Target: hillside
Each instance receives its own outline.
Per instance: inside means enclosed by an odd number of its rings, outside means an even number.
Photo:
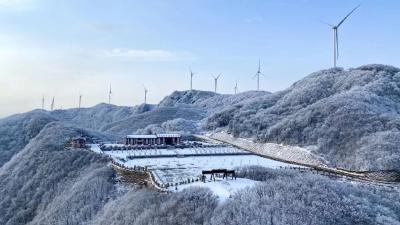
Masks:
[[[193,90],[190,90],[186,91],[175,91],[171,94],[167,96],[162,100],[160,101],[159,106],[170,106],[168,107],[183,105],[193,105],[200,101],[203,101],[212,97],[219,95],[213,92],[205,91]]]
[[[35,138],[31,139],[29,143],[7,163],[0,168],[0,224],[10,225],[15,224],[53,224],[80,224],[90,220],[104,204],[105,200],[110,197],[111,191],[115,190],[113,179],[114,173],[111,168],[106,166],[107,160],[94,153],[80,150],[64,150],[64,145],[68,138],[78,135],[81,130],[57,122],[53,122],[46,125]],[[95,134],[88,132],[90,136],[96,137]]]
[[[41,130],[45,125],[51,122],[57,120],[48,114],[41,110],[34,110],[34,111],[26,113],[14,115],[0,120],[0,167],[5,163],[11,159],[13,155],[17,153],[27,145],[30,139],[34,138]]]
[[[87,108],[83,108],[79,109],[77,108],[73,109],[61,110],[56,110],[48,113],[54,117],[61,121],[68,122],[68,123],[77,124],[81,127],[94,130],[100,130],[104,126],[110,123],[112,123],[127,117],[135,114],[142,111],[135,110],[140,106],[134,108],[130,107],[123,106],[119,106],[102,103],[95,106]]]
[[[134,115],[118,121],[113,123],[110,123],[102,127],[101,131],[104,132],[118,134],[123,135],[127,134],[134,133],[139,129],[143,129],[150,125],[155,125],[164,123],[168,121],[173,120],[178,118],[187,120],[196,121],[203,119],[205,116],[205,111],[201,109],[193,107],[159,107],[150,111]]]
[[[335,69],[323,70],[312,74],[297,82],[287,89],[270,95],[240,103],[228,107],[210,116],[204,125],[208,129],[225,128],[236,136],[255,138],[260,142],[272,142],[304,146],[321,156],[333,167],[340,167],[358,170],[400,170],[400,111],[400,69],[394,67],[381,65],[366,65],[351,70]]]
[[[164,98],[159,104],[159,106],[180,106],[180,107],[189,105],[193,107],[199,107],[204,109],[208,112],[213,112],[220,109],[230,105],[235,104],[248,99],[253,99],[259,97],[265,96],[270,94],[269,92],[261,91],[252,91],[242,92],[235,95],[227,94],[219,94],[212,92],[193,90],[187,91],[176,91],[169,95]]]

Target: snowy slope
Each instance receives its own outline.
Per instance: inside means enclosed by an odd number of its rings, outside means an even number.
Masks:
[[[279,143],[302,146],[312,149],[314,154],[326,159],[332,167],[339,167],[356,170],[400,170],[400,98],[400,69],[394,67],[381,65],[367,65],[355,69],[345,70],[338,68],[316,72],[295,83],[289,88],[283,91],[255,99],[236,104],[212,115],[207,119],[205,127],[211,130],[223,128],[237,136],[254,138],[260,142]]]
[[[102,103],[95,106],[87,108],[79,108],[64,110],[56,110],[48,113],[54,117],[61,121],[67,122],[73,124],[79,125],[81,127],[96,130],[101,130],[103,126],[123,119],[141,112],[143,111],[136,109],[140,106],[133,108],[134,107],[119,106],[108,104]]]
[[[102,127],[100,131],[119,134],[123,135],[131,133],[135,133],[139,129],[143,129],[150,125],[155,124],[161,124],[166,122],[172,120],[179,118],[189,120],[197,121],[205,117],[205,111],[201,109],[193,107],[158,107],[150,111],[143,113],[134,115],[113,123],[108,124]]]
[[[171,94],[167,96],[162,100],[160,101],[159,106],[165,106],[169,107],[187,105],[193,105],[200,101],[210,98],[217,95],[216,93],[207,91],[191,90],[187,90],[189,91],[175,91]]]
[[[29,141],[37,135],[45,125],[56,120],[55,118],[49,115],[45,112],[41,110],[34,110],[34,111],[26,113],[14,115],[0,120],[0,167],[9,160],[17,153],[23,149],[27,145]]]
[[[68,138],[79,135],[80,130],[58,122],[53,122],[48,124],[18,153],[9,161],[0,168],[0,224],[65,224],[81,224],[90,220],[105,203],[111,193],[115,188],[112,178],[114,174],[111,168],[107,166],[107,159],[89,151],[64,149],[64,145]]]
[[[271,143],[257,143],[247,139],[241,138],[235,138],[231,135],[224,132],[218,132],[210,135],[211,138],[228,143],[232,144],[255,153],[269,157],[287,161],[302,164],[317,166],[325,166],[325,161],[308,150],[297,146],[290,146],[281,144]]]
[[[252,91],[242,92],[235,95],[229,94],[219,94],[212,92],[195,90],[189,91],[176,91],[169,95],[164,98],[159,104],[159,106],[167,106],[184,107],[189,105],[202,108],[210,112],[218,111],[228,106],[250,99],[254,99],[260,97],[271,94],[269,92],[261,91]]]
[[[176,191],[181,191],[187,188],[193,187],[197,187],[206,188],[212,191],[215,195],[219,197],[220,202],[223,202],[229,198],[230,198],[236,193],[243,190],[243,189],[250,188],[254,186],[258,183],[260,183],[260,182],[247,179],[243,178],[238,178],[233,180],[230,178],[226,180],[224,180],[219,178],[215,180],[217,181],[212,181],[208,180],[204,183],[202,182],[198,182],[187,184],[181,185],[177,187],[170,187],[168,190],[178,192]]]

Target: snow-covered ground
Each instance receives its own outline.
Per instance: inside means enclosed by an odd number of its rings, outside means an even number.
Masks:
[[[152,170],[157,180],[161,183],[175,183],[189,179],[197,179],[203,170],[220,169],[234,169],[239,167],[256,165],[271,168],[276,168],[280,166],[289,166],[289,164],[264,158],[254,155],[242,155],[238,156],[232,155],[234,156],[219,156],[185,157],[173,157],[133,159],[126,162],[124,164],[129,167],[139,166],[144,167],[146,166],[148,169]]]
[[[210,176],[208,175],[205,183],[201,182],[193,182],[176,186],[175,184],[188,180],[197,180],[201,174],[202,170],[221,169],[234,169],[239,167],[255,165],[271,168],[276,168],[280,166],[292,166],[292,165],[254,155],[225,155],[184,157],[185,154],[202,153],[212,154],[213,153],[243,153],[243,150],[229,146],[206,148],[167,149],[128,150],[108,151],[101,151],[98,145],[90,145],[91,150],[97,153],[102,153],[110,156],[116,161],[130,168],[134,168],[135,166],[146,167],[153,173],[155,178],[159,183],[166,184],[174,184],[174,186],[170,186],[167,190],[174,191],[180,191],[190,187],[202,187],[210,189],[215,195],[219,197],[220,202],[227,200],[235,193],[246,188],[252,187],[259,182],[242,178],[232,179],[230,178],[226,179],[216,178],[215,182],[210,180]],[[136,158],[130,159],[127,157],[138,156],[154,156],[159,154],[159,158]]]
[[[89,144],[91,150],[95,152],[100,154],[103,153],[98,144]]]
[[[302,164],[306,164],[316,166],[326,166],[325,160],[311,153],[308,149],[302,148],[298,146],[292,146],[273,143],[256,143],[251,140],[242,138],[236,138],[229,134],[225,132],[219,132],[215,133],[209,134],[209,137],[223,142],[228,143],[258,154],[273,158],[289,161]]]
[[[200,182],[196,182],[188,184],[181,185],[176,187],[169,187],[170,192],[171,191],[180,191],[190,187],[202,187],[210,189],[214,194],[218,196],[221,202],[222,202],[229,198],[235,193],[246,188],[248,188],[252,187],[258,183],[260,182],[242,178],[238,178],[235,180],[230,180],[232,179],[225,180],[219,179],[214,182],[215,181],[207,181],[206,183]]]
[[[172,156],[170,157],[189,155],[207,155],[214,154],[212,155],[225,154],[252,154],[250,153],[236,148],[223,146],[221,147],[208,147],[204,148],[198,147],[179,149],[144,149],[128,150],[124,150],[104,151],[104,153],[113,157],[126,158],[126,157],[135,158],[142,158],[148,156],[148,157],[161,156]]]
[[[289,166],[294,166],[289,164],[261,157],[231,146],[212,147],[202,148],[168,149],[125,150],[109,151],[101,151],[97,145],[91,145],[92,151],[108,155],[113,158],[116,162],[120,163],[129,168],[141,167],[145,167],[152,172],[158,183],[163,184],[171,184],[182,183],[188,179],[193,180],[199,179],[200,175],[203,170],[222,169],[234,169],[247,166],[260,166],[270,168],[275,168]],[[205,154],[199,157],[197,154]],[[190,155],[195,153],[196,156]]]

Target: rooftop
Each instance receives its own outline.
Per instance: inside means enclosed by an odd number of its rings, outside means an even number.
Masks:
[[[157,134],[157,137],[181,137],[181,135],[179,134]]]
[[[128,135],[125,137],[130,138],[157,138],[157,136],[155,135]]]
[[[155,135],[128,135],[125,137],[130,138],[150,138],[165,137],[181,137],[181,135],[179,134],[157,134]]]

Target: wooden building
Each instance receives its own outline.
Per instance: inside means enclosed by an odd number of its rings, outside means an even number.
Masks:
[[[71,138],[70,145],[71,143],[71,147],[76,148],[85,148],[86,146],[86,139],[83,137],[73,137],[75,138]]]
[[[181,135],[179,134],[158,134],[154,135],[127,135],[126,138],[125,144],[128,145],[176,145],[180,144],[181,139]]]

